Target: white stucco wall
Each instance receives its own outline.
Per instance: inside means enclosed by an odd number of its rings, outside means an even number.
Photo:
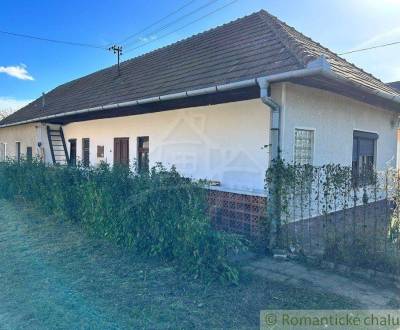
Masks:
[[[167,166],[175,165],[180,172],[196,179],[207,179],[220,181],[222,186],[233,190],[254,191],[263,191],[265,172],[269,160],[268,150],[262,147],[269,144],[269,110],[259,99],[225,104],[192,108],[117,118],[95,120],[68,124],[63,128],[66,141],[70,139],[77,139],[77,153],[78,159],[82,159],[82,138],[90,138],[90,161],[92,165],[97,164],[101,161],[113,163],[113,139],[117,137],[129,137],[130,161],[134,161],[137,155],[137,137],[144,136],[149,136],[150,144],[150,165],[160,162]],[[105,147],[103,159],[97,159],[97,145]]]
[[[23,157],[26,153],[28,147],[32,147],[33,156],[39,156],[41,151],[38,146],[38,142],[42,140],[41,134],[42,130],[42,125],[37,123],[35,124],[29,124],[0,128],[0,143],[6,143],[6,158],[15,158],[17,153],[16,143],[19,142],[21,143],[21,154]]]
[[[391,166],[396,166],[397,150],[397,114],[345,97],[329,92],[303,86],[286,83],[281,90],[277,89],[275,97],[282,105],[282,157],[286,160],[292,162],[294,151],[294,134],[295,128],[311,129],[315,130],[314,137],[314,165],[321,165],[329,163],[335,163],[345,165],[352,165],[353,131],[357,130],[375,133],[379,135],[377,142],[377,169],[381,170]]]

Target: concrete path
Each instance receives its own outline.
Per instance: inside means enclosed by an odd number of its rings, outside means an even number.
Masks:
[[[394,287],[384,287],[353,278],[343,276],[335,273],[308,267],[299,263],[288,261],[282,261],[267,257],[255,260],[249,262],[245,269],[257,275],[266,279],[288,284],[299,287],[306,287],[331,293],[356,300],[366,309],[389,309],[396,306],[400,300],[400,291]]]

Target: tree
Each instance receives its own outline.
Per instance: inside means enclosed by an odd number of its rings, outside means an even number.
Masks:
[[[14,110],[10,108],[6,109],[5,107],[4,109],[0,109],[0,121],[12,114],[15,110]]]

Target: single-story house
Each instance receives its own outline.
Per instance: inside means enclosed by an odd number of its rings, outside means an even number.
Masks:
[[[73,164],[79,161],[86,165],[95,165],[101,162],[131,164],[135,161],[140,169],[161,162],[166,166],[175,165],[180,172],[196,179],[216,180],[216,190],[244,196],[263,196],[265,172],[270,162],[280,152],[285,160],[302,164],[322,165],[328,163],[358,166],[369,162],[379,169],[396,165],[398,117],[400,109],[400,92],[342,58],[262,9],[255,13],[121,63],[120,70],[112,66],[58,86],[0,122],[0,160],[9,157],[38,156],[48,163]]]

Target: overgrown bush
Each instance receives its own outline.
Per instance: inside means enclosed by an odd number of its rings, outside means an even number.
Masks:
[[[146,173],[138,174],[127,167],[110,167],[106,164],[91,168],[50,166],[37,161],[19,163],[11,160],[0,164],[0,198],[12,199],[20,196],[48,214],[79,223],[91,233],[110,239],[120,245],[134,249],[137,253],[160,258],[164,261],[171,262],[185,273],[208,280],[217,279],[230,282],[238,282],[238,270],[228,261],[228,255],[244,248],[242,240],[236,235],[213,231],[207,212],[207,192],[201,186],[182,176],[173,168],[168,170],[159,164]]]

